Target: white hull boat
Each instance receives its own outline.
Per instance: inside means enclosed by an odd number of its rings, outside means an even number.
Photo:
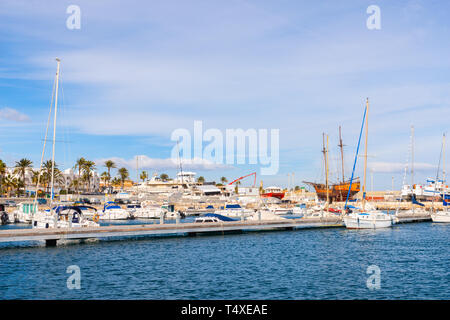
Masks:
[[[437,212],[432,214],[431,217],[433,222],[438,223],[450,223],[450,211],[445,211],[441,212]]]
[[[370,212],[352,213],[347,215],[343,218],[346,228],[351,229],[371,229],[388,228],[393,226],[396,222],[396,218],[392,215],[379,211],[368,211]]]

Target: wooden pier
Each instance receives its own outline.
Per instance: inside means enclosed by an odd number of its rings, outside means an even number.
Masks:
[[[102,239],[126,237],[156,236],[160,235],[187,236],[206,234],[223,234],[241,232],[248,232],[278,230],[292,230],[306,228],[315,228],[344,227],[342,220],[338,217],[291,219],[267,221],[244,221],[228,222],[206,223],[180,223],[108,226],[85,228],[32,229],[16,229],[0,230],[0,242],[45,241],[47,246],[55,246],[59,240]],[[430,221],[430,218],[426,216],[405,216],[400,218],[399,223]]]

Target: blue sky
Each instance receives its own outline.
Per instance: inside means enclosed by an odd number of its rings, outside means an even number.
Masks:
[[[24,156],[39,162],[56,64],[55,57],[61,58],[62,97],[58,125],[57,163],[68,168],[80,156],[99,161],[100,172],[102,159],[112,158],[129,168],[134,178],[134,156],[146,155],[142,164],[146,170],[174,174],[175,169],[166,164],[173,146],[170,135],[178,127],[192,130],[194,120],[202,120],[205,128],[280,129],[280,169],[278,175],[261,177],[265,184],[287,185],[287,173],[294,172],[297,186],[304,180],[318,180],[323,176],[321,158],[322,131],[330,135],[332,175],[336,176],[338,169],[337,135],[339,125],[343,126],[343,136],[346,147],[346,171],[350,174],[365,98],[369,96],[371,103],[369,130],[369,165],[374,172],[374,188],[390,189],[392,175],[399,189],[408,152],[410,126],[415,125],[417,182],[436,174],[442,133],[448,131],[450,115],[450,56],[448,15],[450,4],[439,1],[128,1],[40,1],[2,0],[0,5],[0,157],[10,165]],[[254,165],[234,165],[228,168],[193,167],[198,174],[215,181],[223,175],[231,179],[260,169]],[[66,9],[71,3],[81,7],[81,30],[66,29]],[[381,8],[381,30],[367,30],[367,7],[374,4]]]

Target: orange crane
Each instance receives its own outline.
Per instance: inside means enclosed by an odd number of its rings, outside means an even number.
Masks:
[[[238,181],[242,180],[243,179],[252,175],[254,175],[254,182],[253,187],[255,187],[256,183],[256,172],[253,172],[253,173],[243,176],[229,183],[228,185],[231,185]]]

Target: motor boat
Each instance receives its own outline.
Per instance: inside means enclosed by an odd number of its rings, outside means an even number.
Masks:
[[[346,228],[351,229],[370,229],[387,228],[391,227],[396,223],[396,219],[395,215],[389,214],[382,211],[376,210],[368,210],[362,211],[351,212],[344,215],[343,220]]]
[[[131,204],[127,205],[127,210],[133,217],[138,218],[157,219],[166,214],[167,210],[163,208],[157,204],[153,202],[147,201],[145,201],[141,204]]]
[[[104,204],[104,206],[103,210],[99,215],[99,219],[102,220],[124,220],[133,219],[134,217],[133,215],[126,210],[117,205],[113,202],[108,202]]]
[[[230,222],[234,221],[238,221],[237,219],[233,219],[219,214],[212,213],[208,213],[203,216],[199,217],[196,218],[194,222],[197,223],[202,223],[215,222],[217,223],[226,221]]]
[[[86,218],[83,214],[81,209],[76,206],[58,206],[52,210],[48,210],[41,214],[36,215],[33,220],[32,225],[33,228],[72,228],[95,227],[99,227],[99,224]]]
[[[7,212],[6,211],[5,206],[4,204],[0,204],[0,223],[1,225],[5,225],[9,223],[10,223],[9,218],[9,216]]]
[[[215,211],[214,213],[217,214],[232,218],[245,218],[250,216],[255,212],[254,210],[242,208],[239,204],[226,204],[225,207]]]

